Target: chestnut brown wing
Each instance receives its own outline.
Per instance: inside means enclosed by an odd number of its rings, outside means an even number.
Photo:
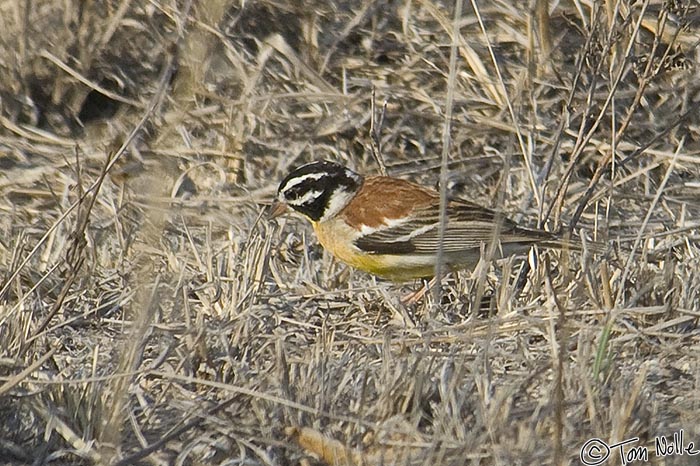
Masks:
[[[441,249],[447,254],[471,254],[483,244],[496,240],[501,244],[519,245],[525,247],[541,241],[556,241],[556,237],[548,232],[527,229],[519,227],[501,213],[464,201],[451,201],[447,208],[447,222]],[[415,209],[401,222],[397,221],[389,226],[379,228],[355,241],[356,246],[366,252],[376,254],[405,254],[430,255],[437,254],[440,242],[439,227],[439,201],[435,200],[430,204]]]

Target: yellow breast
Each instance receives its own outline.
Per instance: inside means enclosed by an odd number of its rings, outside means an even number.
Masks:
[[[358,232],[339,219],[335,219],[323,222],[311,222],[319,241],[323,247],[341,261],[357,269],[394,281],[405,281],[419,278],[430,277],[434,275],[434,262],[435,258],[430,256],[398,255],[368,254],[355,246],[354,241],[359,236]]]

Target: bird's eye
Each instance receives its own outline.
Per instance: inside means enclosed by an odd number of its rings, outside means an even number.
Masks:
[[[285,192],[285,197],[289,200],[291,201],[296,200],[300,197],[302,193],[302,189],[299,188],[301,187],[296,186],[289,189],[289,190]]]

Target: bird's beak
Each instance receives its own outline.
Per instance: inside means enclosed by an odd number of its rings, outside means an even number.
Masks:
[[[274,201],[269,210],[268,215],[268,219],[273,219],[278,217],[287,212],[288,208],[287,204],[283,203],[279,201]]]

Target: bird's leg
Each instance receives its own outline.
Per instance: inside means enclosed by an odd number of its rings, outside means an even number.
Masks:
[[[419,289],[408,294],[404,296],[400,299],[401,304],[406,305],[410,305],[415,304],[422,299],[425,295],[436,283],[436,276],[429,280],[421,279],[423,286]]]

